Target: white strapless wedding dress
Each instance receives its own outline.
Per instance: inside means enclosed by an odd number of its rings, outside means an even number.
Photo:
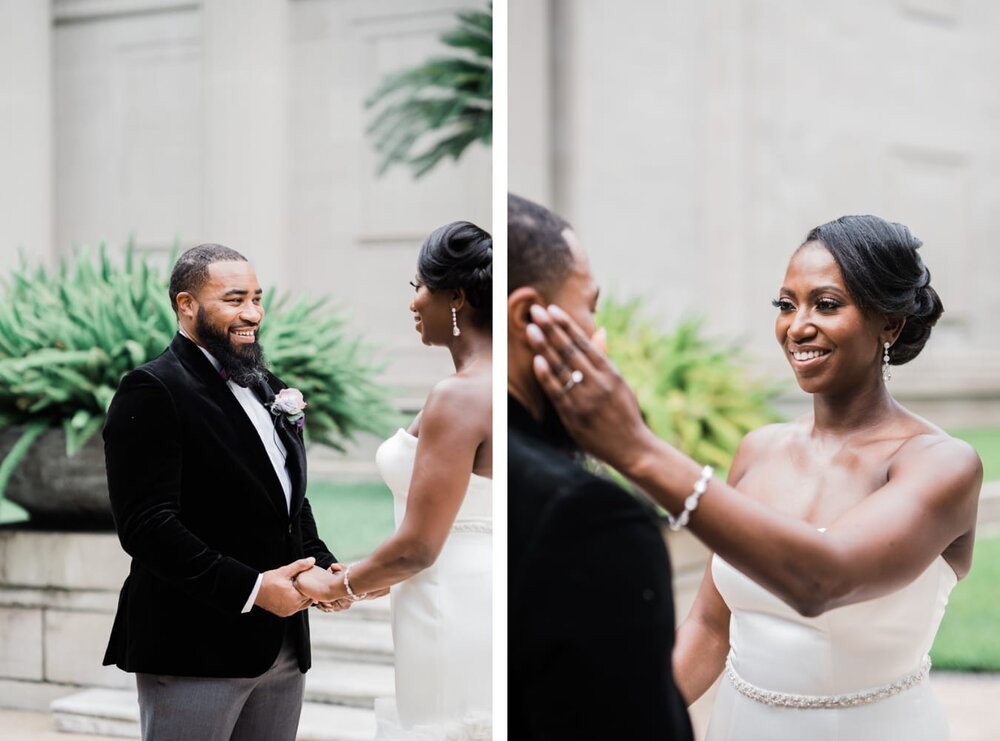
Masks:
[[[447,540],[434,565],[391,589],[392,628],[395,654],[395,699],[376,699],[377,741],[478,741],[492,738],[491,711],[492,689],[491,596],[492,480],[472,474],[463,502]],[[381,445],[376,455],[378,470],[393,493],[397,528],[403,519],[418,439],[401,429]]]
[[[946,718],[933,693],[926,674],[927,658],[957,576],[942,556],[909,585],[890,595],[832,610],[816,618],[806,618],[715,555],[711,570],[718,590],[731,610],[729,659],[720,684],[706,741],[945,741],[948,737]]]

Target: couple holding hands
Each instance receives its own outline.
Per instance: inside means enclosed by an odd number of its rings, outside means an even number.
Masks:
[[[124,376],[110,408],[104,434],[110,497],[120,542],[133,561],[122,591],[104,662],[136,674],[142,736],[145,740],[290,741],[295,738],[304,693],[304,675],[311,663],[307,607],[313,604],[332,612],[393,591],[396,695],[377,704],[378,739],[434,737],[489,738],[491,705],[491,543],[492,521],[491,338],[492,238],[469,222],[454,222],[432,232],[420,250],[410,308],[423,344],[448,347],[456,373],[435,385],[419,417],[380,446],[376,462],[394,497],[398,529],[366,558],[343,568],[319,534],[306,495],[306,457],[301,428],[308,400],[267,371],[257,335],[263,321],[262,291],[252,266],[240,253],[221,245],[205,244],[183,253],[172,271],[169,292],[180,330],[162,355]]]

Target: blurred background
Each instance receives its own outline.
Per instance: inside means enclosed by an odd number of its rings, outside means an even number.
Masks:
[[[849,213],[871,213],[906,224],[924,243],[922,254],[947,309],[924,353],[913,363],[893,369],[892,392],[939,423],[996,423],[1000,418],[1000,295],[1000,253],[993,245],[1000,223],[1000,93],[995,74],[1000,67],[1000,6],[988,0],[862,0],[791,2],[780,0],[587,0],[509,0],[509,189],[553,208],[575,226],[605,292],[618,298],[645,297],[650,311],[667,323],[700,314],[712,334],[744,340],[754,367],[772,379],[794,383],[773,338],[773,299],[791,254],[812,227]],[[783,407],[794,413],[807,400],[795,390],[782,395]]]

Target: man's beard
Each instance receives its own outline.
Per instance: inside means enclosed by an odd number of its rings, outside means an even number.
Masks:
[[[234,346],[229,337],[228,332],[220,332],[208,322],[203,307],[199,307],[196,319],[195,331],[202,344],[219,363],[225,377],[244,387],[255,387],[266,380],[266,367],[262,346],[257,342]]]

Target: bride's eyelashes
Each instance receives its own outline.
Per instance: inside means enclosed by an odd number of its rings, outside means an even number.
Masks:
[[[823,297],[816,300],[815,305],[816,309],[822,312],[831,312],[835,311],[843,306],[841,302],[835,299],[826,297]],[[771,299],[772,306],[776,308],[782,313],[787,313],[795,310],[794,304],[786,298]]]

